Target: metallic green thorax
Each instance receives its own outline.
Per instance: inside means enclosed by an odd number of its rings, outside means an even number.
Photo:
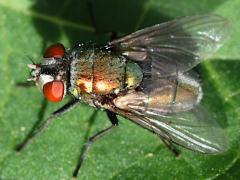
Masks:
[[[129,60],[122,56],[114,54],[105,50],[101,50],[92,48],[84,49],[80,47],[73,51],[71,58],[70,73],[70,84],[71,82],[70,92],[77,98],[85,94],[95,94],[100,95],[117,94],[123,90],[128,89],[133,89],[137,87],[141,83],[143,76],[142,70],[138,64]]]
[[[127,86],[128,89],[133,89],[137,87],[141,82],[143,78],[143,75],[142,70],[139,65],[133,62],[129,61],[128,61],[126,65],[126,77],[127,77],[125,82]]]

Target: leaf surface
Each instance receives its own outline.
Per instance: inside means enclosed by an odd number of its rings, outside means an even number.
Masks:
[[[240,4],[238,0],[225,1],[221,0],[209,0],[196,1],[184,0],[180,1],[168,0],[159,1],[155,0],[115,0],[92,1],[90,10],[88,5],[90,1],[82,0],[49,1],[45,0],[24,0],[20,1],[14,0],[5,1],[0,0],[0,98],[0,179],[70,179],[85,139],[95,132],[109,125],[105,112],[99,112],[94,116],[94,110],[85,105],[81,105],[62,117],[57,119],[39,136],[20,153],[14,151],[15,146],[21,142],[37,121],[45,118],[53,111],[68,101],[60,104],[45,103],[40,91],[36,88],[24,88],[16,87],[16,83],[23,82],[27,79],[29,71],[26,64],[30,63],[29,57],[38,63],[41,59],[41,55],[46,46],[54,42],[61,42],[70,47],[77,43],[90,41],[102,43],[108,41],[110,37],[110,32],[116,32],[120,35],[126,34],[141,28],[166,21],[177,17],[198,14],[218,14],[229,18],[232,25],[231,36],[224,46],[217,52],[211,60],[203,63],[196,68],[201,76],[204,90],[204,103],[206,107],[214,116],[223,128],[230,143],[230,149],[226,154],[213,156],[199,154],[183,149],[180,158],[176,159],[161,142],[156,136],[120,117],[120,125],[115,131],[93,145],[87,160],[82,168],[79,179],[196,179],[217,179],[228,178],[237,179],[240,175],[239,171],[240,165],[239,151],[240,145],[240,72],[239,54],[240,44],[240,13],[239,8]]]

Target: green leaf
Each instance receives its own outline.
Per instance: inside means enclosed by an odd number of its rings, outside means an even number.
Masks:
[[[188,0],[177,1],[171,0],[113,0],[104,0],[100,1],[88,0],[67,0],[63,1],[51,0],[24,0],[20,1],[14,0],[0,0],[0,98],[0,179],[70,179],[78,160],[82,145],[87,137],[109,125],[105,112],[98,112],[96,117],[92,108],[85,105],[81,105],[62,117],[57,119],[39,136],[20,153],[16,153],[14,149],[17,144],[21,142],[37,121],[44,119],[53,111],[65,103],[58,104],[46,103],[43,99],[41,92],[36,88],[25,88],[17,87],[16,83],[23,82],[27,79],[29,71],[26,65],[30,62],[29,57],[35,61],[40,61],[42,52],[51,42],[61,42],[70,47],[81,42],[90,41],[102,43],[108,41],[111,32],[118,32],[118,34],[125,34],[147,26],[162,22],[181,16],[210,13],[217,14],[227,17],[231,21],[232,27],[231,35],[228,41],[215,55],[212,60],[203,63],[195,69],[201,74],[204,91],[204,103],[209,111],[214,115],[219,123],[223,128],[230,143],[230,149],[226,154],[214,156],[199,154],[183,149],[180,158],[176,159],[161,142],[158,137],[120,117],[120,125],[115,131],[93,145],[87,160],[80,171],[79,179],[185,179],[224,179],[228,178],[235,179],[239,178],[240,158],[240,85],[239,80],[240,58],[239,54],[240,44],[240,21],[239,0],[211,0],[194,1]],[[92,2],[92,14],[89,10],[89,2]],[[94,26],[98,29],[96,34]]]

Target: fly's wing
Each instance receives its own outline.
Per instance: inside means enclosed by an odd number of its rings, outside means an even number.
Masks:
[[[123,116],[144,128],[174,143],[184,147],[191,150],[198,152],[212,154],[216,154],[225,152],[228,148],[228,144],[225,138],[223,131],[212,117],[205,111],[199,107],[187,112],[180,113],[173,115],[152,115],[148,113],[140,115],[141,114],[136,114],[136,109],[134,112],[121,110],[119,109],[116,111]]]
[[[123,115],[124,116],[137,124],[166,139],[174,143],[184,147],[191,150],[198,152],[212,154],[216,154],[225,152],[228,148],[228,145],[222,130],[216,122],[208,113],[199,107],[191,111],[177,114],[173,115],[149,115],[151,114],[142,115],[132,114],[126,115],[124,111],[122,111]]]
[[[174,143],[195,151],[205,153],[210,153],[214,154],[224,152],[227,148],[227,144],[222,130],[213,118],[199,106],[199,91],[198,85],[193,82],[188,83],[184,81],[185,77],[183,78],[179,77],[177,86],[170,80],[164,79],[159,82],[159,80],[152,81],[148,86],[143,87],[143,91],[134,92],[130,92],[124,96],[118,97],[114,100],[114,104],[118,108],[116,112],[145,128]]]
[[[199,16],[185,17],[143,29],[119,39],[109,42],[109,46],[120,52],[123,55],[133,60],[150,63],[151,67],[150,72],[148,68],[145,73],[149,73],[154,76],[160,77],[163,76],[174,75],[179,72],[185,72],[191,69],[199,63],[213,54],[222,44],[228,35],[229,27],[228,21],[222,17],[214,15],[201,15]]]

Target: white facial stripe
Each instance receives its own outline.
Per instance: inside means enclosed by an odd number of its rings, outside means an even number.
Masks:
[[[38,82],[41,89],[42,89],[45,84],[54,80],[53,76],[44,74],[41,74],[39,77],[39,81]]]
[[[44,58],[43,61],[42,65],[45,65],[56,64],[57,60],[54,58]]]
[[[43,89],[43,87],[45,84],[54,80],[53,76],[44,74],[42,74],[39,76],[39,80],[38,83],[41,89]],[[67,91],[66,86],[67,88],[65,81],[64,83],[64,93],[63,97],[65,97]]]

